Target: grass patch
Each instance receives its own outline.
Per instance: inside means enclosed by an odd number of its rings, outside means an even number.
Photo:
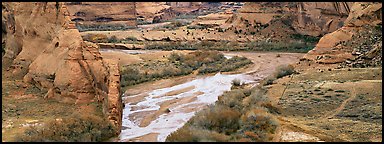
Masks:
[[[222,41],[216,41],[199,40],[199,41],[191,44],[190,42],[172,42],[174,41],[166,42],[150,42],[146,44],[145,49],[173,50],[207,50],[230,51],[264,51],[285,52],[294,52],[305,53],[314,48],[315,45],[307,43],[301,41],[283,42],[274,42],[256,41],[252,41],[244,44],[236,42]],[[206,29],[200,26],[188,26],[187,29]]]
[[[317,43],[320,39],[320,37],[311,36],[309,35],[293,34],[292,36],[291,34],[291,38],[298,40],[301,40],[306,43],[313,43],[311,44]]]
[[[267,51],[286,52],[294,52],[305,53],[314,48],[315,44],[312,44],[300,41],[282,42],[275,42],[257,41],[252,41],[248,43],[245,46],[248,51]]]
[[[136,28],[135,26],[131,26],[124,24],[108,24],[104,23],[106,24],[76,24],[76,26],[79,31],[79,32],[90,31],[112,31],[123,30],[127,30]]]
[[[82,35],[83,40],[95,43],[107,43],[108,41],[108,37],[104,34],[87,34],[83,36]]]

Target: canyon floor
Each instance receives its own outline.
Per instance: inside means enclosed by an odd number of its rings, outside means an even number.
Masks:
[[[269,86],[268,95],[274,104],[278,105],[281,109],[281,114],[275,116],[279,119],[280,125],[273,141],[382,141],[382,135],[382,88],[382,68],[353,68],[333,69],[334,66],[322,65],[305,61],[298,61],[304,55],[298,53],[254,52],[225,52],[226,57],[237,55],[244,56],[252,60],[254,64],[233,72],[222,73],[223,75],[244,74],[251,76],[254,82],[260,80],[273,72],[279,64],[293,64],[299,73],[276,80],[274,84]],[[12,80],[3,80],[2,102],[2,141],[12,141],[15,135],[22,133],[29,125],[38,125],[50,119],[56,119],[74,112],[78,109],[94,110],[95,105],[67,106],[70,104],[60,103],[44,99],[44,93],[32,88],[27,88],[20,82]],[[145,100],[149,93],[161,89],[169,88],[201,78],[208,77],[213,77],[213,74],[203,76],[192,74],[190,75],[177,77],[144,83],[128,87],[124,94],[124,104],[129,102],[132,106]],[[205,92],[197,92],[189,97],[165,101],[158,103],[159,109],[137,113],[128,117],[137,123],[141,127],[146,127],[162,115],[167,115],[172,107],[189,103],[196,101],[196,97]],[[147,60],[162,59],[171,53],[171,51],[136,51],[109,50],[100,52],[106,58],[120,59],[119,63],[125,65]],[[121,141],[158,141],[159,133],[148,132],[146,134]],[[157,98],[183,94],[197,88],[193,86],[175,88]],[[206,104],[186,106],[184,112],[193,112],[203,108]],[[111,140],[117,141],[118,137]]]
[[[279,121],[280,126],[277,130],[273,141],[381,141],[382,127],[382,114],[381,101],[382,92],[381,88],[382,82],[381,68],[351,68],[335,69],[333,65],[324,65],[318,64],[308,61],[298,61],[304,55],[297,53],[255,52],[223,52],[227,56],[232,56],[237,55],[244,56],[252,60],[253,64],[233,72],[225,73],[221,73],[224,75],[237,74],[244,74],[250,76],[253,81],[253,85],[257,84],[257,81],[273,73],[278,65],[285,64],[293,64],[298,73],[276,80],[273,85],[268,86],[268,95],[274,104],[281,108],[281,114],[276,115]],[[201,76],[194,74],[177,77],[152,82],[148,82],[128,87],[124,95],[124,103],[129,104],[132,113],[127,117],[139,128],[144,128],[155,122],[158,118],[169,114],[173,107],[195,102],[198,96],[205,92],[197,91],[188,97],[163,100],[157,104],[159,108],[154,110],[144,111],[145,108],[135,105],[141,102],[146,101],[147,97],[157,91],[165,90],[164,92],[153,97],[157,98],[168,97],[185,94],[194,90],[197,86],[179,86],[197,79],[216,77],[215,74]],[[102,54],[107,58],[120,58],[120,62],[125,64],[138,62],[148,58],[161,59],[172,51],[127,51],[117,50],[115,51],[103,51]],[[128,139],[115,139],[112,141],[158,141],[160,133],[146,131],[145,134],[132,137]],[[207,104],[189,105],[182,110],[185,112],[193,112],[203,109]],[[133,59],[124,59],[126,54],[135,56],[129,56]],[[186,122],[184,119],[179,125]]]
[[[225,52],[224,55],[229,57],[237,55],[246,57],[254,63],[246,67],[232,72],[228,72],[220,74],[198,75],[194,74],[155,81],[153,82],[148,82],[128,87],[127,88],[123,97],[123,101],[130,110],[123,113],[130,113],[123,116],[123,128],[122,135],[124,135],[124,129],[134,128],[137,133],[126,136],[120,136],[120,141],[160,141],[164,141],[166,135],[159,136],[162,132],[152,132],[146,128],[155,131],[165,126],[158,123],[160,117],[165,117],[168,115],[175,115],[179,114],[178,118],[188,117],[183,120],[179,120],[168,126],[173,131],[184,124],[193,113],[204,108],[208,103],[208,101],[214,102],[223,91],[230,90],[231,82],[234,78],[242,79],[243,82],[249,81],[250,84],[255,85],[261,79],[272,73],[276,67],[282,64],[288,64],[296,61],[304,55],[299,53],[253,52]],[[149,57],[156,59],[161,59],[166,55],[171,53],[171,51],[134,51],[120,50],[112,51],[102,51],[102,55],[106,58],[111,58],[120,59],[120,63],[134,63]],[[157,101],[152,103],[157,105],[158,109],[155,108],[151,110],[148,105],[143,106],[144,101],[148,102],[149,98]],[[132,53],[142,53],[140,54],[134,54],[136,59],[123,60],[124,55],[132,55]],[[129,118],[130,123],[125,126],[124,121],[128,121]],[[206,102],[198,102],[200,97]],[[172,113],[180,108],[179,112]],[[169,117],[164,119],[172,121]],[[144,134],[139,134],[141,130]],[[169,97],[177,97],[172,99]],[[209,86],[204,88],[204,85]],[[205,95],[209,97],[201,96]]]

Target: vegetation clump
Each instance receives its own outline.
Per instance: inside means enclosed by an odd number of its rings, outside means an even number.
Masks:
[[[252,89],[246,88],[234,89],[224,93],[214,105],[211,105],[197,113],[183,127],[172,133],[167,137],[166,141],[192,141],[196,142],[201,141],[270,141],[273,137],[275,131],[279,125],[277,121],[271,113],[279,112],[280,109],[272,105],[266,94],[266,90],[262,86],[258,86]],[[203,135],[199,133],[205,133]]]
[[[195,71],[196,71],[200,74],[212,73],[217,72],[225,72],[232,71],[236,69],[240,68],[252,63],[248,58],[235,56],[229,59],[226,59],[223,54],[216,51],[195,51],[187,54],[176,53],[174,52],[170,54],[167,58],[167,60],[159,61],[146,62],[137,64],[127,65],[122,68],[121,75],[121,81],[122,87],[133,85],[149,81],[171,77],[175,76],[186,75],[190,74]]]
[[[24,135],[18,137],[16,141],[20,141],[29,142],[33,141],[36,142],[83,142],[88,141],[92,142],[99,141],[103,141],[115,135],[115,130],[113,126],[106,120],[99,116],[86,114],[80,114],[76,113],[72,115],[65,117],[61,119],[54,119],[48,122],[41,126],[32,126],[27,129],[24,133]]]

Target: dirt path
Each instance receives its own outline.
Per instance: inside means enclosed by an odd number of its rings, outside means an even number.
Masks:
[[[332,118],[337,114],[343,110],[348,103],[354,99],[355,99],[356,95],[356,91],[354,85],[351,90],[351,96],[347,99],[344,101],[342,103],[339,107],[334,110],[329,112],[329,113],[326,114],[322,117],[320,118],[326,119],[330,119]]]

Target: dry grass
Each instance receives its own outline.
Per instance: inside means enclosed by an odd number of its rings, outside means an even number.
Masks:
[[[17,137],[16,141],[25,142],[77,142],[81,141],[85,142],[86,141],[90,142],[95,141],[102,141],[114,136],[114,127],[106,120],[99,116],[92,115],[88,114],[80,114],[76,113],[70,116],[65,117],[60,120],[53,120],[49,121],[42,126],[32,126],[27,129],[24,133],[24,135]]]

